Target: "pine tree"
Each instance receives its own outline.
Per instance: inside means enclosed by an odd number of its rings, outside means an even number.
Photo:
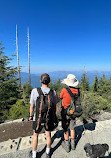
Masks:
[[[106,98],[108,98],[108,94],[109,96],[111,93],[111,79],[107,79],[105,78],[105,74],[102,74],[104,75],[100,78],[99,83],[99,85],[98,94],[105,97]]]
[[[106,87],[105,89],[106,85],[105,74],[103,72],[103,76],[100,78],[99,83],[99,87],[98,92],[100,95],[104,95],[102,94],[106,93]]]
[[[27,80],[26,84],[23,85],[23,89],[24,91],[23,96],[24,94],[23,98],[25,98],[25,102],[26,102],[30,103],[29,102],[29,100],[32,88],[29,82]],[[27,101],[27,100],[28,100],[28,101]]]
[[[81,79],[80,84],[80,88],[81,86],[82,91],[89,91],[90,87],[89,86],[89,78],[88,78],[86,73],[83,73]]]
[[[19,88],[21,91],[19,98],[14,105],[13,104],[9,111],[9,119],[16,119],[21,118],[25,117],[23,118],[28,118],[29,116],[29,112],[30,106],[29,102],[30,100],[30,96],[32,88],[29,84],[29,82],[25,82],[27,83],[22,86],[21,84],[21,89]]]
[[[17,69],[18,68],[15,68],[9,65],[10,64],[12,59],[5,55],[4,50],[4,48],[1,42],[0,43],[0,121],[1,121],[7,118],[9,110],[11,106],[12,105],[16,102],[18,95],[18,86],[16,77]]]
[[[92,91],[94,92],[98,92],[98,76],[96,75],[92,85]]]

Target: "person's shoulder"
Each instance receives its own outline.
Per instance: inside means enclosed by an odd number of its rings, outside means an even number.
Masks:
[[[78,86],[77,88],[73,87],[75,88],[71,88],[71,90],[73,93],[78,94],[78,91],[81,92],[81,90]]]
[[[56,90],[52,89],[53,88],[49,88],[49,92],[55,95],[57,94]]]
[[[51,89],[51,90],[54,94],[55,96],[57,94],[56,90]]]
[[[37,93],[37,88],[33,88],[32,91],[32,93]]]
[[[61,92],[66,92],[67,91],[66,88],[62,88]]]
[[[80,91],[81,93],[81,88],[80,87],[76,87],[78,88],[74,88]]]
[[[39,89],[46,90],[50,90],[50,88],[48,87],[39,87]]]
[[[66,88],[62,88],[62,91],[66,90]]]
[[[32,91],[37,91],[37,88],[33,88]]]

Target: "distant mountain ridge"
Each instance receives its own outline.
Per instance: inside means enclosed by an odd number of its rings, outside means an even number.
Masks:
[[[80,80],[83,73],[83,71],[55,71],[53,72],[48,72],[49,76],[50,75],[52,82],[55,80],[57,80],[59,77],[62,81],[62,79],[66,78],[68,74],[74,74],[78,80]],[[99,78],[103,76],[103,72],[105,75],[106,79],[110,78],[111,76],[111,71],[97,71],[99,72],[95,71],[87,71],[86,73],[88,78],[89,78],[90,85],[92,85],[94,79],[97,74]],[[39,73],[35,74],[31,74],[31,83],[32,87],[40,87],[41,85],[40,80],[41,74]],[[28,73],[24,72],[21,72],[21,78],[22,84],[27,83],[25,82],[29,80],[29,76]]]
[[[32,74],[31,75],[31,84],[33,88],[36,87],[40,87],[41,86],[40,79],[40,75]],[[25,84],[28,80],[29,82],[29,74],[25,72],[21,72],[21,80],[22,84]]]

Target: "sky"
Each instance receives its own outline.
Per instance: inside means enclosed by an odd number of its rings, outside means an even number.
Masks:
[[[0,41],[3,41],[5,48],[5,52],[8,56],[12,55],[16,55],[16,23],[18,27],[18,45],[20,65],[22,66],[22,71],[28,72],[28,64],[27,41],[27,27],[29,27],[30,41],[30,55],[31,69],[31,73],[36,73],[56,71],[79,71],[84,69],[89,70],[93,70],[97,71],[101,70],[106,71],[111,71],[111,0],[48,0],[0,0]],[[12,62],[12,65],[17,66],[17,61],[16,56]]]

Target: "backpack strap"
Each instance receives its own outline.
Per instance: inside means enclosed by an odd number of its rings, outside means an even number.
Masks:
[[[38,90],[37,91],[39,95],[39,97],[42,95],[44,95],[40,87],[36,89]]]
[[[74,95],[70,89],[71,88],[66,88],[67,91],[71,97],[74,97]]]
[[[41,115],[42,106],[43,100],[43,96],[42,94],[41,101],[39,111],[39,116],[37,121],[37,125],[36,130],[38,130],[40,121]]]
[[[71,88],[66,88],[66,89],[71,97],[75,96],[74,95],[70,89]],[[75,88],[78,89],[78,96],[80,96],[80,88]]]
[[[53,96],[54,92],[51,88],[48,94],[48,95]]]
[[[41,98],[41,101],[39,109],[39,114],[37,122],[36,132],[38,130],[41,117],[41,113],[43,101],[44,95],[40,87],[36,89],[38,90],[37,91],[39,95],[38,98],[42,97]],[[41,95],[42,95],[42,96],[41,97]]]
[[[48,108],[46,116],[46,127],[48,130],[48,123],[47,125],[48,121],[48,118],[49,112],[51,105],[50,95],[53,95],[53,90],[51,89],[48,94]]]
[[[80,88],[76,88],[78,89],[78,96],[80,96]]]

